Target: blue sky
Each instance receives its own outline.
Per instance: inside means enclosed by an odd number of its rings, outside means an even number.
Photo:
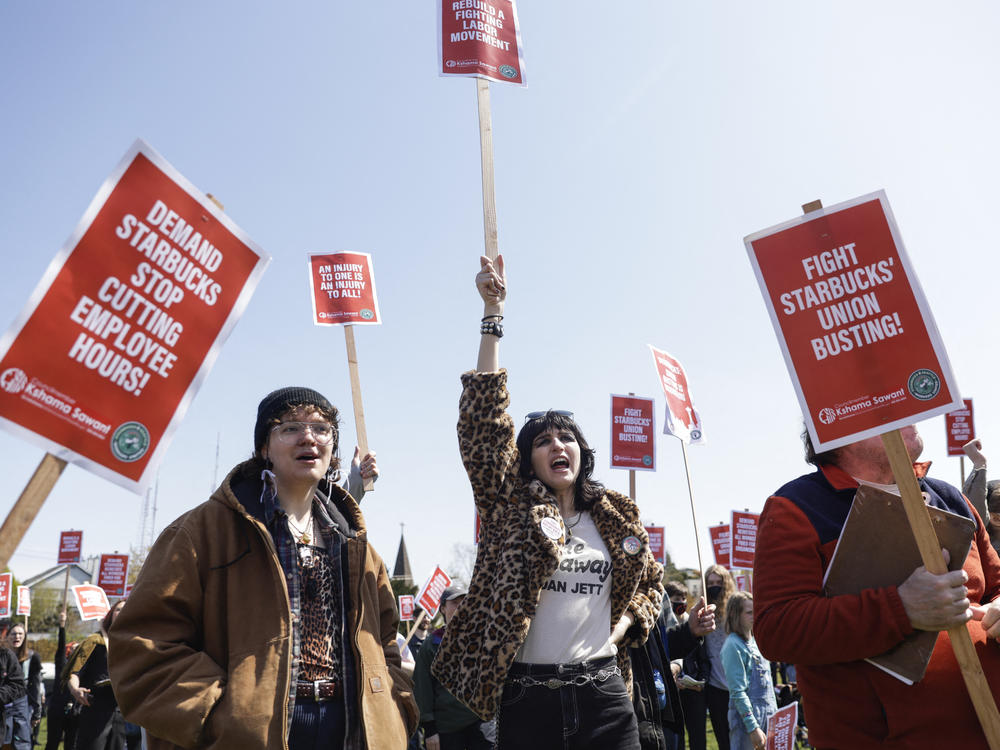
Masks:
[[[998,264],[993,215],[998,196],[997,7],[981,1],[947,8],[927,2],[600,3],[549,0],[519,4],[529,87],[492,86],[497,210],[511,286],[500,361],[509,368],[514,418],[537,408],[572,408],[598,453],[598,476],[614,489],[627,489],[627,473],[608,469],[608,394],[634,392],[662,401],[646,343],[666,349],[683,362],[710,442],[689,450],[705,555],[710,556],[705,526],[727,519],[731,508],[759,510],[770,491],[802,472],[799,410],[742,243],[743,236],[795,216],[813,198],[832,204],[884,187],[950,354],[964,396],[976,399],[976,421],[988,455],[1000,455],[992,337]],[[233,218],[274,260],[171,444],[160,470],[158,528],[207,497],[214,481],[217,439],[222,473],[249,454],[256,404],[264,393],[291,382],[313,386],[343,408],[345,442],[354,433],[343,333],[310,324],[306,253],[347,250],[372,253],[384,325],[356,330],[369,438],[384,475],[363,505],[373,543],[392,564],[403,522],[416,576],[451,560],[453,544],[471,542],[472,504],[454,436],[460,372],[474,366],[481,309],[472,281],[483,244],[475,84],[436,76],[434,3],[399,3],[4,3],[0,20],[0,327],[10,324],[104,179],[137,136],[145,139],[201,190],[217,195]],[[137,540],[142,498],[69,466],[10,564],[22,578],[53,564],[59,530],[83,528],[85,554],[125,550]],[[638,476],[638,498],[644,517],[667,527],[667,546],[679,564],[697,565],[680,448],[666,437],[659,446],[659,471]],[[10,505],[43,455],[36,446],[0,432],[0,476]],[[958,460],[945,458],[943,419],[921,424],[935,475],[957,482]]]

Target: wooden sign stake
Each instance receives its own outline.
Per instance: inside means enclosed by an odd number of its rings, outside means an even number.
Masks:
[[[50,453],[46,453],[0,528],[0,570],[5,569],[18,546],[65,467],[67,462]]]
[[[498,233],[495,200],[493,146],[489,86],[488,80],[476,78],[481,154],[485,247],[485,254],[492,262],[498,256]]]
[[[353,325],[345,325],[344,327],[352,395],[357,443],[362,457],[368,453],[368,445],[361,391],[358,363],[353,329]],[[374,491],[374,480],[366,476],[363,480],[365,493]]]
[[[928,572],[939,575],[948,572],[936,533],[913,470],[913,463],[907,452],[900,430],[892,430],[881,436],[896,483],[900,491],[902,502],[925,568]],[[1000,714],[994,701],[966,625],[962,624],[947,631],[964,680],[980,724],[991,750],[1000,750]],[[822,201],[816,200],[802,206],[803,214],[822,209]]]
[[[702,588],[702,594],[705,598],[707,605],[708,601],[707,590],[699,536],[699,528],[694,500],[686,447],[686,441],[680,440],[681,445],[690,503],[693,524],[695,533],[694,535]]]
[[[947,572],[947,567],[929,514],[913,471],[913,466],[899,430],[893,430],[881,436],[903,503],[906,513],[925,567],[931,573],[940,575]],[[994,701],[966,625],[962,624],[947,631],[965,683],[982,728],[991,749],[1000,750],[1000,714]]]

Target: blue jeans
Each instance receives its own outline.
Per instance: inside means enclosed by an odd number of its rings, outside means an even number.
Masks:
[[[311,700],[296,700],[293,712],[292,725],[289,733],[288,744],[289,750],[339,750],[343,747],[346,721],[343,698],[318,702]]]
[[[580,685],[568,685],[552,689],[545,686],[526,686],[516,683],[514,679],[525,676],[541,681],[552,678],[566,681],[616,666],[615,658],[610,657],[578,664],[556,665],[513,663],[502,694],[499,712],[499,748],[509,750],[639,750],[640,744],[634,710],[621,676],[614,675],[602,681],[590,681]]]

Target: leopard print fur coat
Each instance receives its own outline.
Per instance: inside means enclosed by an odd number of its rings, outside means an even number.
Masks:
[[[480,519],[480,541],[469,592],[449,624],[431,672],[444,686],[485,721],[495,716],[509,667],[526,636],[544,584],[556,570],[566,531],[554,496],[540,481],[520,479],[513,421],[506,411],[509,404],[505,370],[493,373],[464,373],[458,432],[461,454],[472,486]],[[644,643],[659,614],[662,596],[662,568],[652,556],[636,504],[629,498],[609,489],[590,513],[612,559],[611,619],[608,633],[627,610],[635,621],[619,645],[617,659],[627,686],[632,684],[627,647]],[[564,534],[558,539],[548,539],[539,526],[544,518],[556,519]],[[629,537],[636,537],[643,543],[638,554],[627,555],[622,543]]]

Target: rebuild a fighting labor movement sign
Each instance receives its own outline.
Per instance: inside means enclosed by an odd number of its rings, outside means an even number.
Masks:
[[[20,315],[0,341],[0,425],[60,456],[133,491],[141,491],[150,479],[172,435],[251,296],[270,258],[206,196],[201,193],[147,144],[138,140],[99,190],[75,230],[51,264]]]
[[[975,438],[973,415],[973,404],[972,399],[963,399],[964,408],[946,413],[945,417],[947,452],[949,456],[964,456],[963,446]]]
[[[90,584],[84,584],[71,587],[81,621],[100,620],[110,609],[109,601],[104,590],[98,586]]]
[[[649,398],[611,394],[611,468],[655,471],[655,439],[654,400]]]
[[[745,244],[788,367],[816,451],[832,449],[962,407],[962,403],[946,352],[904,246],[883,190],[815,212],[746,237]]]
[[[80,561],[82,545],[82,531],[65,531],[60,533],[60,539],[57,562],[60,564],[72,563],[76,563]]]
[[[439,0],[438,27],[439,75],[474,77],[525,85],[523,48],[514,0]]]
[[[663,389],[666,401],[665,423],[663,432],[674,436],[686,443],[703,444],[705,440],[700,417],[692,401],[687,379],[684,370],[679,361],[666,352],[649,345],[657,372],[658,378]]]
[[[382,324],[375,287],[371,255],[364,253],[313,253],[309,254],[310,285],[315,325],[371,325]]]

